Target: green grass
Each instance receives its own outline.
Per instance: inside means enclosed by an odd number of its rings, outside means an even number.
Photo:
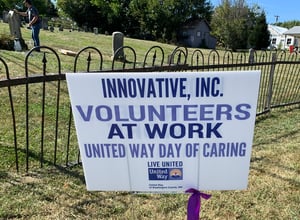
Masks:
[[[24,172],[24,166],[25,162],[24,153],[20,152],[20,159],[21,171],[16,174],[14,160],[14,153],[7,94],[6,88],[0,88],[0,124],[0,219],[127,219],[185,219],[188,195],[182,194],[138,194],[123,192],[90,192],[86,191],[82,167],[78,166],[62,169],[53,167],[50,162],[45,164],[45,168],[39,168],[39,152],[34,150],[34,146],[30,148],[37,157],[31,162],[29,172]],[[257,118],[250,169],[248,190],[239,191],[210,191],[212,198],[203,202],[201,219],[212,220],[218,219],[222,220],[240,219],[244,220],[277,219],[299,220],[300,216],[300,117],[299,106],[292,108],[288,108],[273,110],[270,114]],[[111,36],[95,35],[91,33],[53,32],[41,31],[42,44],[47,41],[47,46],[52,47],[57,51],[61,48],[77,51],[86,46],[95,46],[103,52],[106,65],[109,66],[111,61]],[[47,85],[46,125],[47,129],[45,151],[49,152],[48,145],[52,145],[53,135],[51,127],[55,112],[53,105],[55,101],[55,92],[56,84]],[[18,52],[1,50],[1,56],[8,62],[11,74],[15,77],[24,75],[24,64],[25,52]],[[32,125],[39,124],[40,100],[41,85],[33,85],[30,90],[30,113],[33,118]],[[125,38],[125,44],[133,46],[138,52],[139,62],[149,47],[158,43]],[[24,111],[24,85],[14,88],[17,114],[21,116]],[[73,71],[74,57],[61,55],[63,72]],[[69,110],[67,96],[62,96],[62,105],[60,110],[61,120],[67,122]],[[32,73],[38,72],[41,68],[34,59],[40,60],[39,55],[34,55],[30,61],[30,69]],[[64,152],[65,134],[61,132],[59,136],[59,151]],[[18,130],[24,137],[24,117],[18,117]],[[26,40],[30,39],[30,32],[24,29],[22,34]],[[37,137],[41,134],[38,130],[32,130],[31,138]],[[0,32],[8,30],[5,24],[0,23]],[[170,52],[175,47],[171,45],[162,45]],[[19,142],[23,149],[24,138],[19,138]],[[50,67],[55,71],[56,66],[49,61]],[[61,123],[62,131],[66,125],[65,123]],[[72,142],[77,141],[74,136]],[[60,163],[64,158],[59,158]],[[62,88],[66,89],[64,83]]]
[[[5,219],[136,219],[184,219],[186,215],[186,206],[189,195],[181,194],[177,195],[139,194],[120,192],[86,192],[82,170],[80,166],[62,170],[49,166],[42,169],[35,169],[28,173],[18,173],[1,168],[0,175],[0,218]],[[202,219],[279,219],[287,219],[298,220],[300,215],[300,149],[300,113],[299,109],[279,110],[275,111],[267,117],[259,118],[256,123],[254,143],[252,155],[248,189],[241,191],[210,191],[212,198],[204,202],[201,214]]]
[[[112,35],[96,35],[92,33],[88,33],[75,31],[71,32],[67,29],[60,33],[57,29],[53,32],[41,30],[40,35],[41,46],[47,46],[55,50],[58,54],[60,56],[62,69],[60,70],[64,73],[69,72],[73,72],[74,57],[61,54],[60,49],[70,50],[76,52],[88,46],[93,46],[101,51],[104,61],[103,68],[110,69],[112,61]],[[137,63],[141,64],[144,60],[144,56],[148,49],[157,45],[162,47],[167,55],[171,53],[177,46],[159,43],[152,41],[145,41],[127,38],[125,36],[124,41],[124,46],[129,46],[135,48],[137,59]],[[27,51],[19,52],[1,50],[1,57],[4,58],[8,65],[10,70],[10,74],[17,76],[24,76],[24,62]],[[29,59],[31,65],[29,65],[30,73],[41,73],[42,67],[41,63],[42,55],[34,53],[34,56]],[[57,62],[51,54],[47,54],[48,60],[47,64],[49,68],[48,72],[57,72]],[[29,48],[32,48],[31,32],[25,28],[21,28],[22,36]],[[0,23],[0,33],[5,33],[9,36],[9,29],[8,24]],[[86,62],[87,57],[83,57],[82,63]],[[128,53],[127,59],[131,60],[130,53]],[[165,57],[165,63],[167,63],[167,57]]]

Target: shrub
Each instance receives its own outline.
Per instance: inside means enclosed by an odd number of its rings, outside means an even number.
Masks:
[[[0,49],[9,50],[14,50],[14,39],[12,37],[5,33],[2,33],[0,36]]]

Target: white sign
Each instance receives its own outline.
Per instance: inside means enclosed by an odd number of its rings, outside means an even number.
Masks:
[[[191,187],[201,190],[234,190],[247,188],[250,161],[260,77],[260,71],[241,71],[239,72],[197,72],[111,73],[67,73],[67,80],[86,182],[88,190],[117,191],[167,192],[183,192]]]

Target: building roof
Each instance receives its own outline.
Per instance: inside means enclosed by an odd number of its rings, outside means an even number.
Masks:
[[[199,24],[199,23],[204,22],[207,26],[209,29],[210,31],[211,29],[211,28],[208,22],[206,21],[208,20],[202,19],[203,20],[197,19],[190,19],[183,24],[183,28],[193,28]]]
[[[282,34],[286,35],[296,36],[299,37],[300,35],[300,26],[295,26],[293,27],[287,31]]]
[[[272,25],[269,24],[268,27],[269,30],[271,31],[271,30],[275,32],[277,35],[281,35],[285,33],[287,30],[288,32],[288,29],[283,27]]]

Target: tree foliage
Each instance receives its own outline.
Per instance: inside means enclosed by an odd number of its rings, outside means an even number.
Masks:
[[[51,0],[34,0],[33,3],[35,7],[39,10],[40,15],[50,17],[57,16],[57,12],[56,8]],[[9,0],[0,0],[0,11],[7,11],[11,10],[15,8],[22,11],[26,11],[27,9],[24,5],[22,0],[21,1]]]
[[[247,23],[249,10],[244,0],[237,1],[233,4],[231,0],[222,0],[222,4],[215,9],[212,20],[211,25],[213,32],[213,34],[217,37],[219,42],[225,47],[234,49],[241,48],[245,48],[247,42],[246,37]]]
[[[63,10],[66,14],[80,26],[97,27],[102,20],[105,19],[105,15],[103,13],[99,13],[99,9],[95,6],[91,4],[89,0],[59,0],[57,4],[59,8]]]
[[[211,24],[213,33],[218,39],[222,46],[235,50],[253,47],[257,49],[266,48],[269,44],[269,32],[268,32],[265,14],[256,4],[253,8],[249,8],[245,0],[222,0],[221,4],[215,9],[212,20]]]
[[[262,11],[255,16],[253,20],[255,21],[254,25],[252,25],[252,29],[250,33],[249,32],[248,42],[251,48],[258,49],[267,48],[270,44],[270,34],[268,30],[268,25],[267,25],[265,13]]]
[[[104,31],[112,32],[115,31],[120,31],[129,35],[142,38],[159,39],[166,41],[175,40],[178,27],[187,20],[191,18],[202,18],[210,21],[213,7],[208,0],[126,0],[60,0],[58,2],[58,7],[63,11],[81,26],[85,21],[89,27],[98,27]],[[97,20],[93,24],[92,20]],[[89,10],[86,10],[88,5]],[[91,22],[88,17],[91,17]]]
[[[193,0],[160,0],[156,1],[154,0],[150,1],[144,0],[131,0],[129,9],[132,15],[136,18],[140,28],[138,30],[142,33],[146,35],[152,35],[155,39],[170,40],[175,40],[178,29],[181,25],[189,19],[194,19],[198,18],[205,19],[210,21],[212,14],[212,7],[210,3],[204,0],[199,1]]]
[[[300,20],[291,20],[293,21],[279,22],[273,24],[275,25],[287,28],[289,29],[295,26],[300,26]]]

